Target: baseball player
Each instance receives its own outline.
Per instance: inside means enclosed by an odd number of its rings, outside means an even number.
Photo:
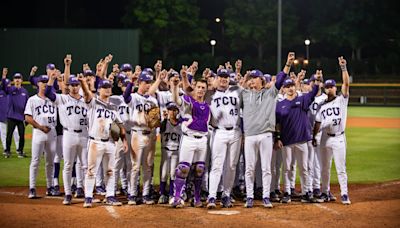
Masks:
[[[313,87],[312,91],[299,97],[296,91],[295,82],[291,79],[286,79],[283,84],[286,96],[286,98],[278,103],[276,109],[277,147],[282,148],[284,196],[282,200],[283,203],[291,203],[290,193],[291,194],[289,175],[289,169],[294,158],[299,166],[300,173],[302,192],[301,202],[312,202],[311,197],[308,192],[309,175],[308,164],[308,152],[307,141],[310,141],[310,131],[309,122],[307,114],[309,107],[314,99],[319,89],[319,85],[312,85]]]
[[[178,86],[173,85],[172,89],[173,93],[173,100],[180,108],[185,120],[182,125],[182,136],[179,154],[179,163],[175,171],[176,177],[174,184],[174,189],[175,193],[172,207],[184,207],[184,201],[180,198],[185,188],[186,179],[189,173],[192,162],[195,166],[194,191],[194,201],[193,203],[195,207],[202,207],[200,192],[205,168],[205,163],[207,147],[207,143],[208,125],[210,117],[210,110],[209,106],[205,101],[205,94],[207,90],[207,81],[202,80],[194,82],[194,89],[190,97],[190,95],[179,96]],[[184,81],[187,82],[187,67],[183,66],[180,73]]]
[[[25,114],[25,121],[33,126],[31,154],[32,154],[30,169],[29,193],[28,198],[32,199],[36,197],[36,180],[40,159],[43,152],[45,153],[46,163],[45,167],[46,171],[46,176],[47,188],[46,195],[50,196],[52,191],[52,187],[53,161],[56,148],[56,133],[55,128],[57,120],[56,109],[52,101],[45,96],[46,85],[49,79],[48,75],[42,75],[37,78],[38,93],[28,99],[24,114]]]
[[[239,86],[229,86],[230,80],[230,72],[225,69],[220,69],[217,73],[218,86],[213,95],[211,95],[211,103],[210,107],[211,113],[211,125],[215,128],[211,152],[211,167],[209,189],[209,195],[207,208],[211,209],[216,207],[215,203],[217,195],[217,188],[223,175],[222,185],[223,189],[222,206],[228,208],[233,206],[230,196],[236,173],[236,168],[240,153],[241,139],[242,135],[240,114],[241,98],[241,90]]]
[[[83,75],[79,75],[78,78],[81,84],[84,94],[84,99],[88,107],[88,133],[89,137],[88,146],[88,168],[85,179],[85,200],[83,206],[84,208],[92,207],[93,193],[95,182],[95,176],[100,165],[102,162],[105,173],[104,181],[106,185],[106,204],[114,206],[119,206],[123,204],[115,198],[115,177],[114,173],[115,153],[115,143],[110,136],[111,127],[112,123],[117,124],[120,130],[120,137],[122,138],[124,145],[124,151],[127,152],[128,148],[127,142],[125,136],[125,131],[115,105],[109,103],[109,98],[112,94],[112,83],[107,80],[101,80],[98,85],[99,91],[99,95],[95,97],[89,89],[86,80]]]
[[[130,191],[131,167],[132,169],[131,156],[131,148],[130,143],[128,143],[128,153],[125,153],[123,149],[123,143],[121,139],[117,143],[116,148],[115,169],[114,174],[115,172],[115,189],[118,190],[118,181],[121,176],[121,193],[128,195]],[[131,138],[131,134],[132,122],[130,118],[131,109],[124,101],[123,95],[114,95],[110,97],[110,101],[118,106],[118,110],[126,132],[126,138],[128,142],[130,142]],[[124,93],[127,86],[130,82],[129,78],[125,78],[120,81],[120,79],[118,85]],[[124,73],[120,73],[118,78],[126,77]]]
[[[247,208],[252,208],[254,203],[254,184],[255,166],[257,163],[258,156],[260,156],[261,162],[263,193],[263,206],[271,209],[272,205],[269,198],[270,194],[271,174],[271,163],[273,144],[273,133],[275,130],[275,112],[277,95],[284,79],[288,73],[295,57],[294,53],[289,52],[286,64],[282,72],[278,73],[276,82],[269,90],[263,87],[262,71],[254,70],[249,73],[252,83],[253,89],[245,89],[242,93],[243,119],[243,125],[245,137],[245,177],[247,198],[244,206]]]
[[[64,189],[65,195],[63,203],[65,205],[71,204],[72,199],[71,184],[72,186],[71,179],[73,166],[76,159],[80,160],[81,167],[86,174],[87,166],[87,148],[88,134],[87,130],[88,120],[87,114],[88,114],[87,106],[83,98],[79,93],[80,87],[80,81],[73,75],[71,75],[68,80],[68,88],[69,94],[55,94],[51,89],[53,85],[55,78],[51,77],[47,85],[45,94],[59,109],[61,123],[63,127],[63,139],[62,144],[64,161],[63,174]],[[78,189],[83,187],[78,185]]]
[[[150,205],[154,204],[154,200],[150,197],[150,190],[152,167],[154,163],[155,150],[156,134],[155,129],[150,129],[146,121],[146,113],[152,108],[158,106],[157,101],[154,97],[148,95],[147,93],[153,81],[153,76],[146,72],[142,72],[139,76],[139,85],[137,93],[131,94],[133,86],[132,82],[128,84],[124,93],[124,100],[131,110],[130,117],[132,121],[131,137],[132,161],[130,188],[130,194],[128,198],[128,205],[134,205],[138,204],[138,186],[140,166],[142,166],[143,180],[143,203]]]
[[[172,199],[174,194],[173,189],[175,178],[175,169],[178,163],[180,141],[182,133],[181,128],[181,122],[177,118],[179,111],[178,107],[175,103],[171,102],[166,105],[167,111],[164,112],[164,119],[161,124],[160,130],[161,136],[161,154],[163,163],[160,164],[161,175],[160,178],[160,197],[158,203],[160,204],[164,204],[168,203],[170,199]],[[169,185],[169,194],[166,193],[166,189],[168,174],[170,178]]]
[[[343,204],[347,205],[351,204],[348,194],[346,164],[346,144],[345,129],[347,117],[347,109],[349,98],[349,75],[347,69],[347,62],[343,57],[339,57],[338,59],[342,74],[342,86],[340,95],[336,95],[337,89],[335,81],[331,79],[325,81],[324,85],[325,91],[328,97],[326,101],[322,105],[316,116],[315,124],[313,134],[313,144],[316,145],[316,136],[321,128],[321,143],[320,147],[321,151],[321,179],[322,185],[321,189],[322,193],[320,198],[325,201],[329,201],[330,181],[330,174],[332,159],[334,157],[341,193],[341,200]]]

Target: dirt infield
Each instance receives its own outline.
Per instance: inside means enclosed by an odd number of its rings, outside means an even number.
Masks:
[[[361,127],[382,128],[400,128],[400,118],[383,118],[373,117],[375,118],[369,117],[349,117],[347,121],[347,127]]]
[[[274,203],[274,209],[266,209],[262,207],[260,201],[256,201],[255,209],[245,209],[242,202],[236,201],[234,209],[222,209],[218,207],[211,212],[231,211],[239,214],[231,215],[212,215],[207,209],[186,207],[182,209],[174,209],[164,205],[144,206],[146,205],[132,206],[124,205],[120,207],[113,207],[96,204],[94,208],[86,209],[82,208],[82,200],[76,199],[71,206],[61,205],[62,198],[44,198],[32,200],[27,199],[27,188],[0,188],[0,227],[111,227],[181,227],[185,226],[208,227],[264,227],[268,226],[279,227],[367,227],[400,227],[400,181],[395,181],[379,184],[357,185],[349,185],[352,205],[346,207],[339,202],[334,202],[319,204],[302,204],[296,201],[288,205]],[[332,190],[338,197],[339,193],[338,186],[333,186]],[[38,194],[43,194],[45,189],[41,189]]]

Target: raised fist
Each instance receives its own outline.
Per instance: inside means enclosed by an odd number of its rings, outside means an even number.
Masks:
[[[236,71],[240,71],[242,67],[242,60],[238,59],[235,63],[235,67]]]
[[[7,76],[8,72],[8,68],[3,68],[2,73],[2,77],[5,78]]]
[[[68,66],[70,66],[72,62],[71,54],[67,54],[65,58],[64,59],[64,64]]]
[[[292,65],[295,59],[295,52],[289,52],[288,55],[286,64],[288,65]]]
[[[225,68],[231,71],[232,71],[232,66],[229,61],[225,63]]]
[[[347,65],[347,61],[345,60],[343,56],[339,56],[341,57],[338,57],[339,65],[342,66],[346,66]]]
[[[31,69],[30,75],[32,76],[35,75],[36,72],[38,68],[37,66],[33,66]]]
[[[161,60],[157,60],[157,61],[154,66],[154,68],[156,72],[160,72],[162,68],[162,61]]]
[[[183,77],[187,77],[187,73],[188,67],[186,65],[182,65],[182,67],[180,71],[180,75]]]

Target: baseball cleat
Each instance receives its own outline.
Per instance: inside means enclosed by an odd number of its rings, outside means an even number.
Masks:
[[[231,203],[235,203],[236,201],[232,195],[231,194],[230,199]]]
[[[281,199],[281,203],[290,203],[291,201],[291,196],[286,192],[285,191],[283,198]]]
[[[193,207],[198,208],[204,207],[203,206],[203,204],[201,200],[193,200]]]
[[[267,208],[272,208],[273,207],[272,203],[271,203],[269,198],[268,197],[264,197],[266,198],[263,198],[263,206]]]
[[[8,151],[4,151],[3,154],[5,158],[10,158],[11,157],[11,153]]]
[[[333,194],[329,191],[328,197],[329,195],[329,201],[336,201],[337,199]]]
[[[128,196],[129,195],[128,190],[127,188],[121,188],[121,190],[120,191],[122,195]]]
[[[46,192],[46,196],[53,196],[54,188],[55,187],[49,187],[51,188],[47,188]]]
[[[121,206],[122,204],[123,203],[119,202],[115,196],[108,196],[110,197],[106,197],[106,202],[104,202],[108,205],[113,206]]]
[[[301,196],[301,194],[294,189],[296,188],[291,188],[291,197],[296,198],[300,198]]]
[[[277,189],[274,191],[277,196],[280,197],[282,194],[282,192],[278,189]]]
[[[137,196],[130,195],[129,197],[128,195],[128,205],[137,205],[138,204],[137,200],[138,202]]]
[[[95,188],[97,196],[98,195],[106,195],[106,190],[102,187],[104,186],[96,186]]]
[[[320,189],[316,188],[318,189],[313,189],[313,195],[314,197],[318,197],[322,194],[321,193]]]
[[[246,202],[244,206],[246,208],[252,208],[254,204],[254,202],[253,198],[248,198],[247,197]]]
[[[169,197],[165,195],[161,195],[158,201],[158,204],[167,204],[169,200],[168,198]]]
[[[146,196],[143,196],[143,203],[147,205],[151,205],[155,204],[154,200],[148,195],[144,195]]]
[[[77,190],[77,186],[74,184],[72,184],[71,187],[71,192],[74,196],[75,194],[75,193]]]
[[[341,198],[342,204],[346,205],[350,205],[351,204],[351,200],[350,202],[348,195],[345,194],[341,196]]]
[[[175,198],[174,196],[173,201],[173,202],[171,206],[174,208],[183,208],[185,204],[184,200],[180,198]]]
[[[279,202],[280,200],[279,196],[274,192],[271,192],[270,195],[270,200],[273,202]]]
[[[84,208],[89,208],[93,207],[92,202],[93,198],[91,197],[86,197],[83,205]]]
[[[301,196],[301,202],[304,203],[311,203],[310,195],[307,193]]]
[[[28,157],[21,151],[17,151],[18,157],[19,158],[23,158]]]
[[[174,201],[174,197],[173,196],[169,196],[168,204],[171,205],[172,205]]]
[[[60,187],[57,185],[53,187],[52,196],[61,196]]]
[[[329,202],[329,197],[326,193],[322,193],[318,198],[321,203],[324,202]]]
[[[212,197],[208,199],[207,209],[215,209],[216,207],[216,199],[213,197]]]
[[[36,195],[36,191],[35,188],[31,188],[29,191],[28,199],[29,197],[29,199],[33,199],[37,197]]]
[[[84,192],[83,188],[80,188],[80,187],[76,189],[75,196],[77,198],[84,198]]]
[[[201,192],[201,200],[203,201],[207,201],[208,194],[209,193],[203,190]]]
[[[233,206],[231,199],[231,197],[229,196],[224,196],[223,198],[222,196],[221,203],[222,207],[225,208],[232,208]]]
[[[70,205],[72,201],[72,195],[65,195],[63,202],[63,205]]]

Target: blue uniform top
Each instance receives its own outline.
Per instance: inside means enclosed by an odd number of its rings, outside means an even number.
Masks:
[[[284,146],[307,141],[311,140],[311,130],[307,114],[310,105],[313,101],[319,89],[317,85],[314,85],[312,91],[302,96],[298,96],[292,100],[285,99],[277,103],[276,112],[276,121],[281,127],[281,140]]]

